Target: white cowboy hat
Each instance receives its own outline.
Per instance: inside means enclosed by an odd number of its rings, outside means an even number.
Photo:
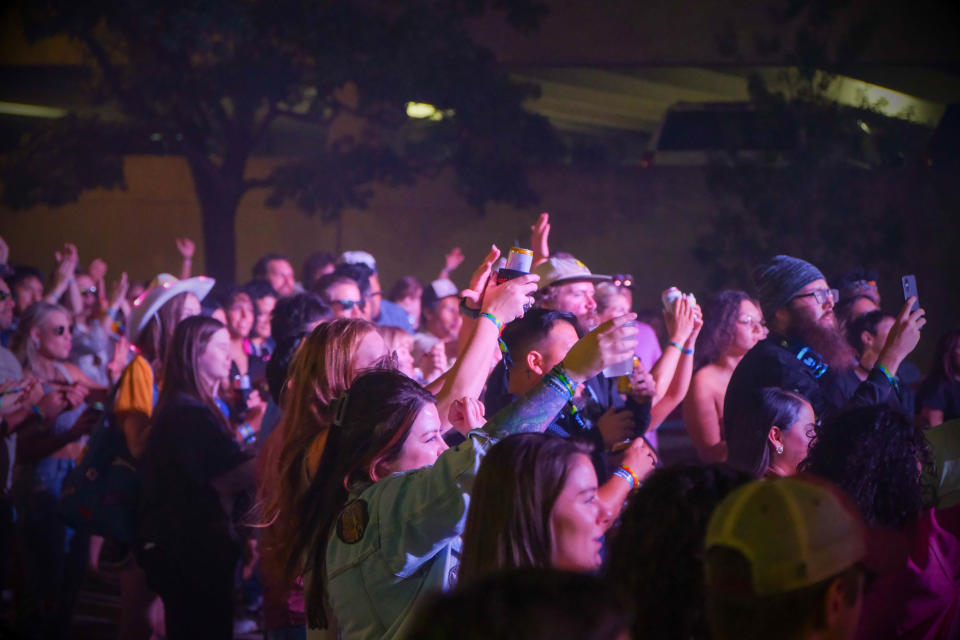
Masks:
[[[149,321],[159,310],[162,306],[176,295],[187,292],[193,293],[201,302],[215,285],[215,279],[204,276],[198,276],[180,280],[167,273],[157,275],[151,283],[149,288],[140,295],[133,303],[130,315],[127,324],[127,337],[132,343],[137,339]]]

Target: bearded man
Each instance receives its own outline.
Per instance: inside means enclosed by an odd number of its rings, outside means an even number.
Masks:
[[[896,373],[903,360],[916,346],[925,320],[923,309],[910,310],[915,298],[908,300],[891,329],[879,356],[863,382],[852,388],[842,382],[857,364],[857,354],[845,339],[833,311],[837,298],[837,291],[830,289],[822,273],[810,263],[790,256],[778,255],[754,270],[753,277],[770,332],[767,338],[758,343],[744,356],[731,377],[724,401],[724,424],[731,424],[738,420],[746,404],[752,402],[753,394],[765,387],[775,387],[799,393],[811,402],[818,418],[826,418],[843,407],[898,403],[903,391]]]

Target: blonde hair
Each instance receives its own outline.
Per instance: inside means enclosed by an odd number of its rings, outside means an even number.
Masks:
[[[298,347],[290,364],[288,379],[281,399],[283,412],[276,430],[268,437],[261,455],[258,494],[262,520],[270,530],[269,538],[277,544],[269,552],[285,572],[293,572],[295,563],[293,543],[302,521],[301,503],[311,476],[322,454],[330,423],[329,406],[349,385],[358,372],[353,370],[353,356],[362,340],[377,328],[371,323],[360,319],[336,319],[317,326]]]
[[[53,313],[60,312],[66,315],[68,323],[66,331],[70,331],[71,314],[62,306],[44,301],[37,301],[30,305],[21,315],[18,328],[11,341],[10,348],[23,368],[28,371],[35,371],[35,366],[38,347],[30,335],[32,328],[40,328],[45,325]]]

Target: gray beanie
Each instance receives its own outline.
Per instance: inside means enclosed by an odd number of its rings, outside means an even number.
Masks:
[[[753,279],[757,289],[759,301],[764,314],[769,316],[787,304],[801,288],[818,279],[825,279],[822,273],[813,265],[803,260],[785,255],[777,255],[765,263],[755,268],[753,272]]]

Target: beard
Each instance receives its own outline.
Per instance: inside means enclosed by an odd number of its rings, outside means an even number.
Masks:
[[[851,370],[857,362],[857,353],[847,341],[832,313],[833,324],[825,324],[827,316],[822,317],[820,321],[804,316],[795,316],[791,324],[789,338],[798,339],[815,351],[831,369],[842,372]]]

